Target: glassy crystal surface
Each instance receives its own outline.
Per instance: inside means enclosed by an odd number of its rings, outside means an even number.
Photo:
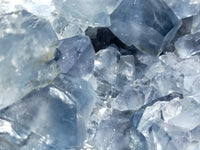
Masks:
[[[50,17],[51,16],[51,12],[55,10],[55,8],[53,4],[50,2],[53,0],[42,0],[44,1],[36,0],[13,0],[1,0],[0,3],[0,14],[13,12],[14,11],[21,10],[25,10],[35,15],[46,17]]]
[[[31,14],[26,11],[19,11],[11,13],[0,16],[0,70],[2,71],[0,75],[0,109],[7,106],[18,100],[34,89],[36,88],[45,86],[51,82],[59,72],[56,65],[53,61],[49,62],[54,55],[55,50],[57,41],[57,38],[50,24],[45,20],[37,17]]]
[[[150,0],[135,1],[129,0],[124,0],[114,12],[111,16],[111,26],[109,27],[114,34],[123,42],[128,45],[134,45],[143,52],[154,54],[159,54],[163,51],[174,36],[176,32],[180,26],[180,22],[174,14],[163,1],[157,0],[156,1]]]
[[[85,80],[69,77],[64,75],[60,75],[53,83],[47,87],[35,91],[25,97],[20,101],[12,105],[5,109],[1,110],[0,130],[3,143],[9,142],[12,145],[18,149],[46,149],[50,150],[57,149],[62,149],[77,148],[81,143],[84,139],[85,133],[85,128],[84,130],[85,123],[88,117],[91,112],[90,111],[96,99],[95,93],[89,84]],[[2,148],[6,150],[6,147]],[[86,93],[89,92],[90,94]]]
[[[106,7],[109,14],[112,14],[113,12],[119,5],[123,0],[104,0],[105,4]]]
[[[129,83],[134,81],[135,77],[135,65],[134,56],[130,55],[125,55],[127,56],[121,56],[119,62],[118,66],[118,70],[116,80],[116,86],[119,88],[121,88],[126,85],[129,84]]]
[[[82,25],[72,22],[68,20],[63,16],[60,14],[54,14],[51,20],[52,25],[55,31],[56,32],[59,39],[63,39],[68,38],[79,35],[84,35],[84,31],[85,31],[87,27],[86,25]]]
[[[53,0],[54,3],[56,8],[59,13],[64,15],[64,17],[71,21],[75,22],[79,24],[82,24],[90,26],[109,26],[110,24],[110,19],[106,8],[103,0],[98,1],[96,0],[83,0],[85,1],[79,0]]]
[[[166,3],[173,11],[178,17],[182,19],[185,18],[196,15],[199,11],[200,5],[200,0],[182,0],[178,1],[170,0],[164,0]]]
[[[107,49],[102,50],[97,53],[96,52],[95,61],[95,73],[97,77],[107,81],[112,84],[113,82],[114,84],[115,80],[117,73],[118,63],[120,58],[120,54],[118,50],[116,48],[112,47],[108,47]]]
[[[200,150],[200,91],[199,22],[200,0],[183,0],[177,1],[165,0],[62,0],[0,0],[0,126],[0,150],[27,150],[31,149],[42,150],[62,150],[66,149],[75,150],[195,150]]]
[[[200,33],[195,33],[197,34],[192,34],[186,35],[182,37],[181,37],[176,41],[175,46],[177,51],[180,56],[180,57],[185,58],[186,58],[199,53],[200,51]]]
[[[193,18],[193,25],[191,31],[193,33],[195,33],[200,32],[200,12],[195,16]]]
[[[92,45],[89,38],[87,36],[83,36],[79,35],[74,37],[65,39],[61,41],[57,49],[56,55],[56,59],[60,69],[62,73],[67,73],[73,76],[86,76],[92,73],[93,72],[94,62],[95,53]]]
[[[115,111],[111,113],[111,115],[107,118],[103,119],[100,123],[98,127],[96,135],[94,139],[94,143],[91,144],[96,145],[94,146],[98,147],[103,150],[104,149],[131,149],[129,148],[133,147],[133,140],[130,135],[129,122],[130,112],[121,112]],[[117,117],[118,119],[116,120],[115,118]]]

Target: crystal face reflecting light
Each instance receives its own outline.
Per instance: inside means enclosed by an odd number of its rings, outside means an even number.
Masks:
[[[0,150],[27,150],[31,149],[42,150],[62,150],[67,149],[92,150],[200,150],[200,35],[199,28],[200,0],[182,0],[178,1],[166,0],[63,0],[46,0],[42,1],[36,0],[0,0]]]

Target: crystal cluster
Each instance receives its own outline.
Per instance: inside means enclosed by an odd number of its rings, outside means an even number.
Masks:
[[[194,0],[111,0],[0,0],[0,127],[0,150],[63,150],[67,149],[74,150],[200,150],[200,144],[200,20],[200,0]]]

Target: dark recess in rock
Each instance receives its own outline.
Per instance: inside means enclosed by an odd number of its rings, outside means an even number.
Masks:
[[[134,54],[137,50],[138,49],[134,46],[128,46],[119,40],[108,28],[100,27],[96,29],[91,27],[89,27],[85,32],[86,35],[90,37],[92,43],[96,52],[109,46],[113,44],[117,46],[120,50],[121,54],[125,55]],[[96,36],[93,35],[95,34],[90,34],[94,32],[93,30],[97,30]]]

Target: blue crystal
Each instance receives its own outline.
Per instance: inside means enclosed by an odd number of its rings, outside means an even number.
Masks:
[[[92,73],[94,65],[94,61],[95,53],[92,45],[89,38],[87,36],[83,36],[79,35],[74,37],[65,39],[61,41],[59,47],[58,45],[56,56],[57,62],[59,66],[62,73],[67,73],[73,76],[77,76],[77,77],[90,75]]]
[[[140,50],[147,53],[154,54],[160,54],[167,46],[174,36],[181,24],[177,17],[174,14],[162,0],[144,0],[140,1],[124,0],[115,11],[111,15],[111,26],[109,27],[114,34],[123,42],[128,45],[134,45]]]

